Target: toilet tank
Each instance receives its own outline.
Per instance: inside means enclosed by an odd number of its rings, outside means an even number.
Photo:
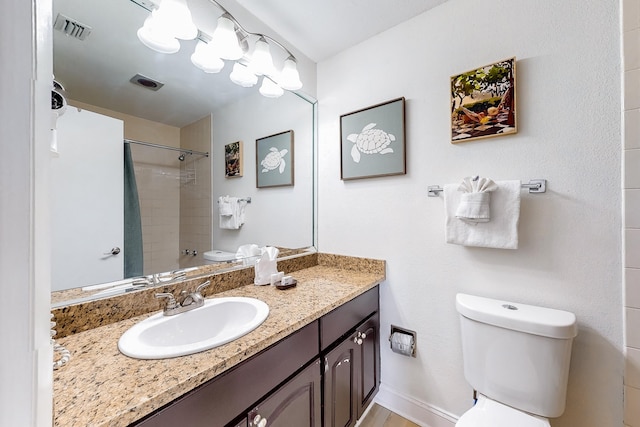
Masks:
[[[475,390],[492,399],[523,411],[546,417],[559,417],[564,411],[572,342],[577,333],[576,316],[570,312],[461,294],[456,295],[456,308],[460,315],[465,378]]]

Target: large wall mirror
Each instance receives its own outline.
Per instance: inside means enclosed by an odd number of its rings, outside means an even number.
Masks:
[[[209,273],[248,265],[246,259],[205,260],[205,252],[235,253],[247,245],[279,247],[281,257],[314,251],[315,239],[314,212],[314,159],[316,102],[302,91],[288,92],[276,99],[261,96],[257,87],[240,87],[228,79],[232,64],[227,63],[219,73],[204,73],[189,61],[198,40],[182,41],[178,53],[161,54],[146,48],[135,35],[149,14],[150,3],[145,0],[112,0],[105,2],[78,0],[54,0],[54,76],[67,105],[51,114],[56,136],[52,154],[52,215],[53,219],[52,296],[53,307],[114,295],[121,289],[130,290],[130,278],[180,270]],[[293,138],[285,153],[293,175],[288,185],[258,186],[258,174],[266,172],[280,173],[281,158],[266,160],[259,157],[256,141],[285,132]],[[208,0],[187,0],[195,23],[203,34],[212,34],[221,10]],[[244,224],[236,229],[221,225],[219,199],[228,196],[251,201],[244,208]],[[142,248],[133,268],[125,257],[126,250],[135,246],[125,238],[133,233],[130,222],[132,193],[138,210]],[[241,173],[228,174],[229,146],[243,149],[230,155],[241,162]],[[272,48],[275,66],[282,66],[287,54]],[[284,153],[282,147],[277,147],[274,158]],[[135,192],[131,190],[130,177],[134,176]]]

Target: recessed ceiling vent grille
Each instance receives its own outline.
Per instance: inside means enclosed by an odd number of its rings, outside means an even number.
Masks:
[[[131,83],[138,85],[150,90],[155,91],[159,90],[165,84],[140,74],[137,74],[130,79]]]
[[[81,23],[62,14],[58,14],[54,23],[54,29],[62,32],[68,36],[73,37],[80,40],[84,40],[91,34],[92,28],[87,25]]]

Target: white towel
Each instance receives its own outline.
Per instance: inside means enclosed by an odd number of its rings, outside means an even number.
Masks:
[[[447,243],[469,246],[509,249],[518,249],[518,233],[517,229],[519,220],[521,185],[520,181],[497,181],[498,190],[494,191],[490,201],[491,209],[491,221],[482,223],[467,222],[457,218],[455,214],[460,202],[461,194],[458,190],[459,184],[453,184],[445,185],[443,190],[446,217],[445,234]]]
[[[229,196],[225,196],[223,197],[219,197],[218,202],[219,211],[219,215],[224,216],[229,216],[233,214],[233,210],[230,203]]]
[[[240,199],[236,197],[223,196],[219,198],[219,227],[222,229],[239,229],[245,222],[245,213],[246,201]]]
[[[462,192],[459,204],[455,213],[456,217],[464,221],[474,223],[487,222],[491,221],[490,208],[491,192],[497,190],[498,186],[491,179],[476,177],[466,177],[457,189]]]

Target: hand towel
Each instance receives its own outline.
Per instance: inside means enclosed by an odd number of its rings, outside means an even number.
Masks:
[[[223,197],[219,197],[218,202],[219,211],[219,215],[225,216],[229,216],[233,214],[231,204],[229,200],[229,196],[225,196]]]
[[[520,181],[496,181],[498,189],[494,191],[490,201],[491,213],[491,221],[474,223],[464,221],[455,217],[462,193],[458,192],[459,184],[449,184],[444,186],[444,201],[446,218],[445,231],[446,242],[459,245],[481,247],[508,249],[518,249],[518,233],[517,229],[519,220],[521,185]]]
[[[246,206],[246,202],[241,201],[236,197],[223,196],[225,198],[219,198],[219,227],[222,229],[239,229],[244,223],[244,206]],[[228,205],[228,207],[223,208],[223,205]],[[228,214],[229,210],[231,214]]]
[[[242,226],[245,222],[245,209],[247,205],[247,201],[243,199],[236,198],[236,204],[234,214],[236,216],[236,220],[238,225],[238,228]]]
[[[458,187],[458,191],[462,192],[460,198],[460,202],[455,213],[455,217],[464,221],[473,223],[488,222],[491,220],[490,207],[491,193],[499,188],[491,179],[476,177],[466,177]]]

